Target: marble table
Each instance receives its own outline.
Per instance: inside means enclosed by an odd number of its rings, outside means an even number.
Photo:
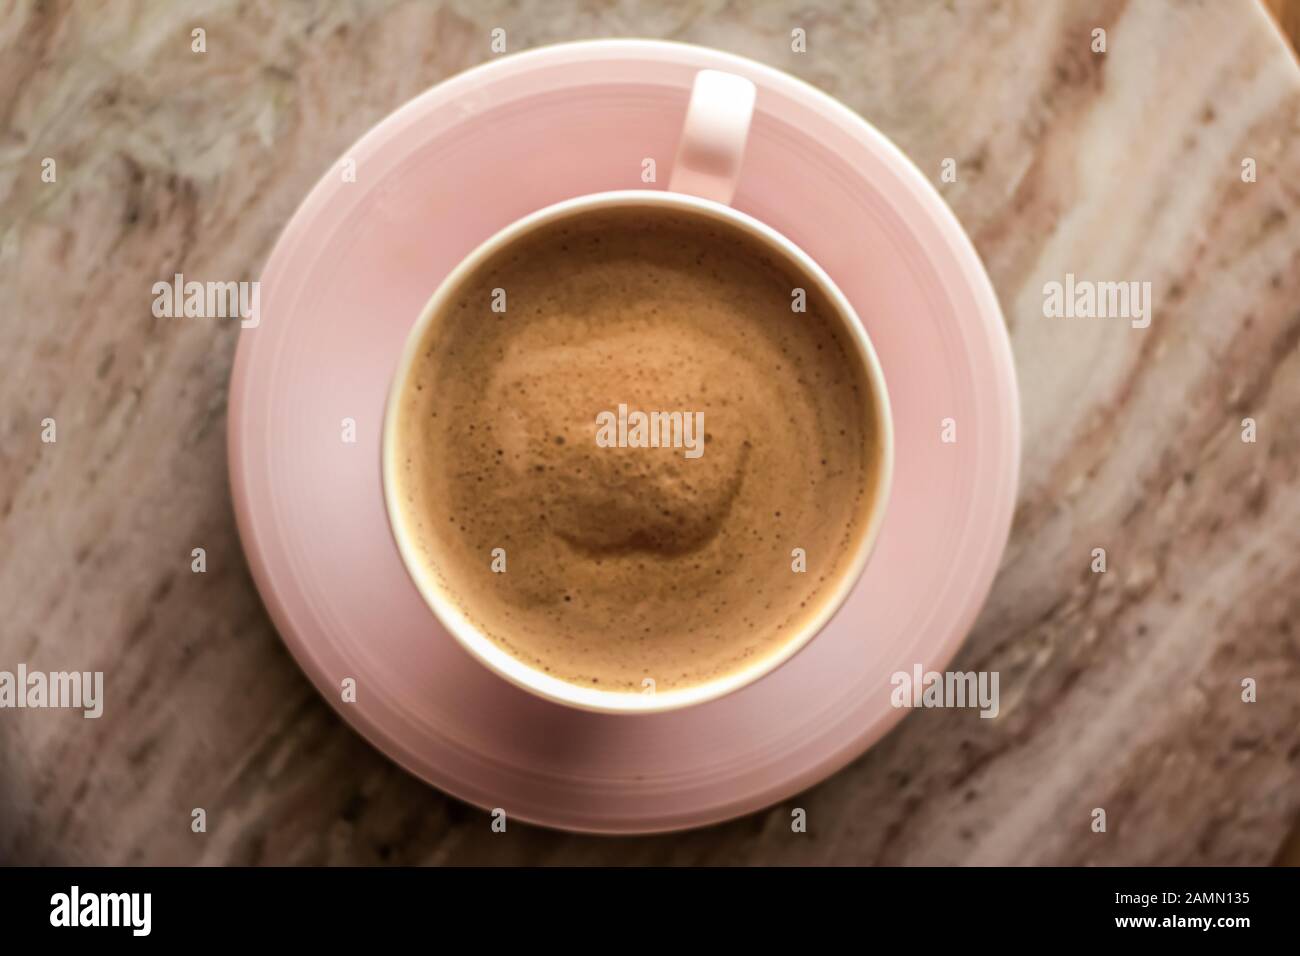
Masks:
[[[114,701],[99,721],[58,710],[0,710],[0,863],[600,863],[1263,864],[1300,858],[1300,316],[1300,69],[1280,34],[1255,3],[996,2],[601,3],[231,4],[16,4],[0,22],[0,668],[106,670]],[[899,143],[934,180],[976,242],[1003,302],[1023,392],[1023,480],[1010,545],[990,599],[955,667],[1001,672],[1001,716],[973,721],[953,711],[917,711],[845,771],[780,807],[707,830],[649,838],[586,838],[518,825],[494,835],[488,816],[424,786],[367,745],[319,698],[280,643],[253,588],[234,527],[226,475],[226,387],[239,324],[155,319],[143,290],[177,271],[255,279],[281,226],[316,179],[368,126],[429,85],[488,58],[496,26],[512,51],[575,38],[637,34],[712,45],[787,69],[843,100]],[[1043,318],[1043,284],[1064,274],[1140,277],[1153,282],[1152,325]],[[807,810],[808,832],[790,832],[794,806]],[[191,573],[194,546],[206,549],[206,574]],[[806,30],[807,52],[791,51],[791,29]],[[1092,832],[1094,807],[1107,809],[1107,832]],[[1095,548],[1106,549],[1107,573],[1092,572]],[[45,418],[57,421],[57,442],[41,441]],[[1092,52],[1094,28],[1106,30],[1107,52]],[[194,833],[192,808],[206,810],[206,832]],[[207,53],[191,52],[200,27]]]

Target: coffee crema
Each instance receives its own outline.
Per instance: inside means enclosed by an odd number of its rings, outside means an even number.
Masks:
[[[395,414],[397,511],[418,556],[446,598],[499,647],[531,667],[577,685],[626,693],[685,688],[732,674],[782,650],[825,605],[861,545],[878,480],[883,438],[862,361],[831,302],[795,266],[736,226],[686,211],[632,206],[590,210],[541,225],[499,250],[462,281],[425,332]],[[672,443],[610,443],[609,414],[625,416],[678,413],[703,426],[702,444],[694,457]],[[803,288],[805,311],[793,310]]]

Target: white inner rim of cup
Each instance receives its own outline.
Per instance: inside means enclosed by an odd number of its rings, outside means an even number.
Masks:
[[[681,708],[719,698],[768,674],[806,646],[840,608],[859,579],[876,540],[888,502],[893,473],[894,447],[891,412],[883,373],[874,350],[852,306],[819,265],[793,243],[759,221],[726,205],[684,194],[647,190],[625,190],[586,195],[557,203],[521,218],[477,246],[440,284],[409,333],[390,387],[384,417],[381,451],[382,481],[388,518],[401,558],[427,605],[458,642],[485,666],[518,686],[558,703],[604,713],[651,713]],[[420,559],[417,546],[405,528],[396,483],[400,465],[396,434],[402,393],[429,326],[465,280],[491,255],[539,226],[591,210],[630,206],[659,206],[689,212],[730,224],[749,234],[813,282],[826,297],[848,331],[866,371],[877,428],[879,455],[873,499],[865,505],[867,518],[856,552],[815,616],[773,652],[730,674],[685,688],[647,693],[619,692],[590,688],[565,681],[536,669],[502,649],[467,619]]]

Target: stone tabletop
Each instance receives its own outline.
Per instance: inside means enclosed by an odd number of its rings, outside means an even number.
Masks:
[[[1129,2],[615,3],[170,4],[16,3],[0,14],[0,669],[104,671],[108,704],[99,720],[61,709],[0,709],[0,863],[820,863],[1263,864],[1300,858],[1300,217],[1300,68],[1279,33],[1254,2]],[[358,135],[420,90],[493,56],[492,30],[502,27],[509,52],[576,38],[644,35],[710,45],[784,68],[838,97],[896,141],[933,180],[976,242],[1005,310],[1023,396],[1023,481],[1010,544],[987,606],[953,666],[1001,673],[1001,715],[989,721],[946,710],[917,711],[847,770],[777,808],[709,829],[651,838],[593,839],[518,825],[495,836],[488,816],[424,786],[368,745],[319,697],[280,643],[249,577],[231,514],[225,444],[227,383],[240,325],[155,318],[149,289],[178,271],[253,280],[298,201]],[[1067,278],[1151,282],[1150,323],[1044,316],[1045,286]],[[791,832],[794,807],[807,811],[807,833]],[[205,573],[193,573],[194,547],[204,547]]]

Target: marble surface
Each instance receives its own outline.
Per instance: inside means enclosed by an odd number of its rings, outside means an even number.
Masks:
[[[0,667],[105,670],[113,700],[99,721],[64,711],[0,710],[0,863],[841,863],[1262,864],[1300,857],[1300,168],[1300,68],[1275,27],[1254,3],[881,2],[693,3],[12,4],[0,18]],[[975,722],[954,711],[918,711],[845,771],[784,805],[716,828],[652,838],[591,839],[517,825],[495,836],[488,817],[420,784],[369,747],[320,700],[277,639],[244,566],[229,502],[224,441],[227,380],[239,325],[154,319],[145,289],[176,272],[255,279],[281,226],[317,178],[369,126],[428,85],[491,57],[489,32],[502,26],[512,51],[573,38],[644,35],[712,45],[787,69],[846,101],[929,171],[980,249],[1005,308],[1023,394],[1023,479],[1012,537],[994,593],[954,666],[1001,672],[1001,716]],[[1043,319],[1042,284],[1066,273],[1152,281],[1153,325]],[[207,573],[190,573],[195,542],[207,548]],[[807,810],[808,833],[790,832],[793,806]],[[1092,28],[1107,29],[1107,54],[1090,51]],[[808,53],[790,51],[792,28],[808,31]],[[1091,808],[1107,808],[1107,832],[1091,832]],[[206,29],[207,54],[191,53],[193,28]],[[957,159],[957,182],[940,183],[941,162]],[[1240,700],[1244,677],[1258,681],[1258,702]],[[191,832],[194,807],[208,811],[207,833]],[[1089,570],[1097,547],[1107,549],[1108,573]],[[57,420],[57,443],[40,441],[44,418]],[[1257,421],[1258,441],[1241,441],[1242,418]],[[1241,181],[1242,158],[1256,160],[1257,182]],[[56,182],[41,181],[43,158],[56,160]]]

